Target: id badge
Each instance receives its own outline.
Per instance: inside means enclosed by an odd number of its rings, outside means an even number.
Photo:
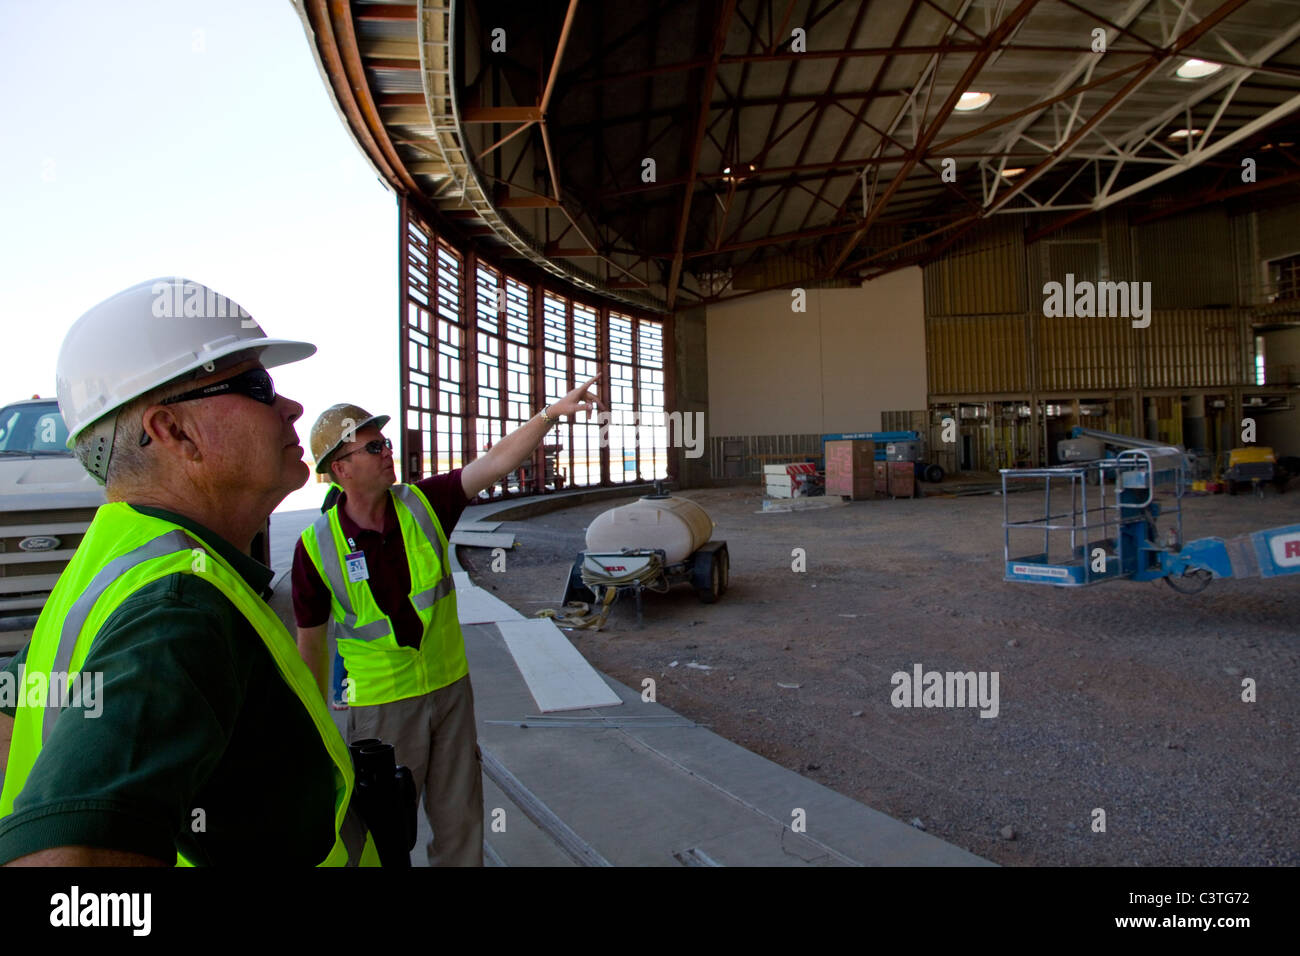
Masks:
[[[369,575],[364,552],[356,551],[345,556],[346,572],[350,583],[357,583],[368,580]]]

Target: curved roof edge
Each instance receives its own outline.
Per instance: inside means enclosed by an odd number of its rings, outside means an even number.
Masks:
[[[371,57],[359,47],[350,3],[331,3],[327,0],[290,0],[302,23],[318,69],[336,111],[352,139],[376,175],[395,192],[404,195],[429,218],[436,219],[440,199],[472,213],[468,225],[490,231],[514,253],[582,291],[646,311],[665,313],[665,304],[652,295],[610,287],[602,277],[580,267],[547,258],[507,211],[496,209],[464,147],[464,134],[455,95],[452,31],[457,5],[456,0],[416,0],[415,35],[408,51],[401,40],[389,40],[385,51],[403,53],[396,68],[393,57]],[[404,160],[393,142],[394,125],[382,118],[370,70],[377,69],[418,69],[427,124],[413,128],[406,122],[401,145],[426,157],[415,164]]]

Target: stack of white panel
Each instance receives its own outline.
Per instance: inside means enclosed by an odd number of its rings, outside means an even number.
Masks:
[[[770,497],[783,498],[793,498],[793,485],[792,480],[786,469],[786,464],[770,464],[764,466],[765,494]]]

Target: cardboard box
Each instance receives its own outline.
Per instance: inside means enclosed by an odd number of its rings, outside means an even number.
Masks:
[[[826,494],[850,498],[854,500],[869,499],[875,497],[875,443],[868,440],[834,440],[825,442],[826,476]]]
[[[900,461],[887,462],[889,494],[893,497],[915,497],[916,490],[915,473],[915,467],[912,462]]]

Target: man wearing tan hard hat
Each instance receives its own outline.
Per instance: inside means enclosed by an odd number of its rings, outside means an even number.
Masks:
[[[482,865],[483,813],[481,773],[471,689],[446,540],[467,504],[529,457],[562,416],[599,410],[591,379],[542,411],[463,468],[408,484],[397,483],[391,442],[381,434],[390,416],[374,416],[356,405],[338,404],[323,412],[312,428],[310,443],[318,474],[328,474],[343,490],[335,504],[303,532],[295,551],[292,578],[299,651],[325,696],[329,658],[325,638],[330,620],[336,623],[339,649],[347,669],[348,740],[377,737],[394,744],[396,761],[410,768],[423,799],[434,837],[426,849],[430,865]]]

